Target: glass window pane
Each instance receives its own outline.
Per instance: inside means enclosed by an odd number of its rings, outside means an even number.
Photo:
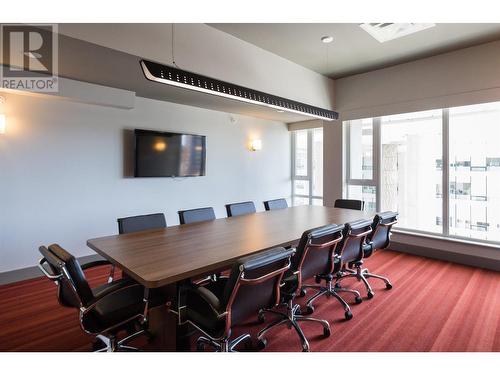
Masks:
[[[450,155],[449,175],[450,181],[450,188],[449,204],[450,214],[449,233],[454,235],[487,240],[500,241],[500,102],[452,108],[449,111],[449,119],[450,139],[449,143]]]
[[[312,152],[312,167],[313,171],[312,176],[312,195],[321,197],[323,194],[323,128],[316,128],[318,129],[313,129],[312,134],[313,139],[312,140],[313,145]]]
[[[323,199],[319,199],[313,198],[312,201],[312,205],[321,206],[323,206]]]
[[[309,198],[303,197],[294,197],[293,200],[293,205],[296,206],[305,205],[309,205]]]
[[[365,202],[365,211],[376,211],[376,187],[374,186],[349,185],[347,188],[347,199],[352,199],[361,200]]]
[[[373,122],[371,118],[365,119],[350,121],[349,130],[349,151],[350,179],[366,179],[371,180],[373,177]]]
[[[432,232],[442,232],[442,110],[436,110],[381,117],[382,147],[382,153],[381,157],[382,169],[380,185],[381,189],[381,209],[397,211],[399,215],[398,219],[400,227]],[[467,191],[466,184],[456,188],[463,192]]]
[[[308,159],[307,161],[308,134],[307,130],[299,130],[295,132],[295,176],[308,176]]]
[[[309,181],[307,180],[294,180],[294,195],[304,195],[309,196]]]

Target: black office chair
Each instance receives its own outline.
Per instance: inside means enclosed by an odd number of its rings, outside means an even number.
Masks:
[[[340,287],[340,283],[344,278],[355,277],[359,281],[363,281],[368,290],[368,298],[372,298],[373,294],[361,270],[362,261],[367,238],[372,234],[372,220],[358,220],[347,225],[348,231],[340,253],[341,261],[336,269],[336,287]],[[357,269],[353,271],[352,266]]]
[[[271,200],[265,201],[264,202],[265,210],[267,211],[281,209],[288,208],[288,205],[286,199],[282,198],[278,199]]]
[[[324,273],[332,272],[333,268],[333,251],[342,238],[342,232],[343,226],[333,224],[309,230],[303,233],[295,254],[292,259],[292,266],[285,276],[281,290],[282,298],[281,302],[287,306],[287,314],[274,310],[263,310],[259,315],[259,321],[264,321],[264,313],[269,312],[279,315],[282,318],[274,322],[259,332],[257,339],[260,348],[264,348],[267,344],[267,339],[263,336],[272,328],[285,323],[290,327],[294,327],[300,338],[303,351],[309,351],[309,343],[298,323],[300,321],[310,321],[320,323],[323,327],[323,335],[327,338],[330,334],[330,329],[328,321],[311,317],[303,316],[300,310],[300,306],[294,303],[295,295],[300,292],[303,286],[302,281],[313,276]]]
[[[62,306],[79,309],[80,324],[83,330],[87,333],[95,336],[105,346],[95,351],[138,350],[124,344],[141,334],[147,333],[145,329],[146,317],[146,305],[143,300],[144,294],[144,289],[141,285],[134,283],[129,279],[125,280],[119,280],[91,289],[82,271],[90,268],[109,264],[106,260],[93,262],[80,266],[76,258],[58,245],[54,244],[48,247],[42,246],[38,249],[42,255],[38,265],[41,271],[58,286],[58,301]],[[128,336],[118,341],[116,334],[123,330],[127,331]],[[95,342],[94,348],[99,347]]]
[[[388,211],[377,214],[374,218],[372,225],[372,232],[367,237],[366,242],[363,247],[364,254],[363,258],[368,258],[375,252],[380,249],[384,249],[389,246],[392,226],[396,224],[398,213]],[[373,290],[367,279],[372,278],[383,280],[385,283],[386,289],[392,289],[392,285],[388,278],[378,275],[370,273],[368,269],[362,267],[363,261],[361,260],[352,264],[355,270],[350,269],[346,271],[354,276],[363,282],[367,290],[367,294],[368,298],[373,298],[374,294]]]
[[[358,259],[363,256],[360,247],[356,253],[355,244],[350,238],[353,230],[358,234],[357,227],[354,223],[348,223],[344,226],[339,226],[337,230],[334,234],[338,240],[331,247],[333,260],[329,260],[324,266],[323,270],[315,275],[315,280],[318,285],[324,280],[325,286],[307,284],[302,286],[301,291],[301,297],[306,294],[307,289],[318,289],[317,293],[312,296],[306,303],[306,311],[309,315],[314,312],[313,302],[322,296],[333,296],[341,303],[345,311],[344,315],[346,320],[350,320],[353,316],[349,304],[338,294],[341,292],[353,293],[355,297],[355,303],[358,304],[363,301],[359,292],[355,290],[332,285],[337,272],[341,267],[342,262],[348,259]],[[369,226],[369,221],[361,224]],[[352,248],[352,254],[349,253]]]
[[[230,339],[231,327],[244,321],[249,317],[257,313],[262,308],[270,308],[276,306],[280,299],[280,284],[283,276],[290,266],[290,259],[295,250],[291,249],[287,250],[279,247],[251,256],[243,258],[236,262],[232,268],[229,278],[222,278],[212,283],[202,286],[192,284],[180,288],[179,297],[179,320],[180,324],[190,323],[204,335],[197,340],[197,350],[203,350],[205,344],[213,347],[218,351],[226,352],[231,351],[240,343],[250,338],[249,334],[242,335],[233,340]]]
[[[203,208],[184,210],[178,211],[179,219],[181,224],[187,224],[200,222],[207,221],[215,220],[216,218],[214,210],[212,207]]]
[[[165,217],[163,213],[154,213],[156,214],[151,214],[134,216],[121,218],[116,219],[118,222],[119,234],[131,233],[140,231],[158,229],[166,227],[166,222]]]
[[[361,200],[343,199],[337,199],[336,201],[335,199],[334,207],[337,208],[343,208],[363,211],[365,202]]]
[[[257,212],[254,204],[251,200],[247,202],[235,203],[230,204],[226,204],[226,206],[227,216],[230,217],[244,215],[253,213]]]

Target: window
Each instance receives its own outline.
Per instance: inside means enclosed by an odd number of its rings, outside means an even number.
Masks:
[[[363,119],[361,120],[356,120],[351,122],[349,127],[350,139],[349,151],[350,155],[349,172],[350,172],[349,177],[354,180],[371,180],[373,177],[373,123],[372,119]]]
[[[293,131],[291,135],[292,141],[292,199],[293,205],[323,205],[323,128],[310,129]]]
[[[365,203],[365,210],[376,210],[376,195],[377,191],[375,178],[376,172],[374,168],[375,160],[379,155],[373,151],[378,149],[373,145],[378,141],[375,130],[378,126],[376,119],[368,118],[348,122],[347,133],[347,159],[346,198],[350,199],[363,200]]]
[[[399,227],[431,232],[442,232],[442,226],[436,218],[441,215],[442,205],[441,187],[442,183],[442,170],[437,167],[437,160],[442,159],[442,111],[439,110],[381,117],[381,162],[382,172],[380,178],[381,199],[380,206],[381,211],[391,210],[399,213]]]
[[[449,198],[449,234],[459,236],[487,240],[500,241],[500,169],[499,165],[500,157],[500,103],[489,103],[485,104],[453,108],[449,109],[449,183],[450,187]]]
[[[403,114],[350,121],[344,123],[346,138],[346,169],[344,197],[364,200],[366,209],[379,211],[392,210],[399,212],[399,228],[427,233],[436,233],[448,236],[500,242],[500,125],[500,102]]]

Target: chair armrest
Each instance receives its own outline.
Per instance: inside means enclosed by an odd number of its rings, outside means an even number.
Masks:
[[[202,286],[191,285],[181,286],[179,299],[180,304],[179,308],[192,308],[193,305],[198,305],[198,307],[203,309],[203,310],[214,314],[214,318],[218,319],[222,319],[227,313],[223,308],[219,299],[215,294],[208,289]]]
[[[112,265],[112,263],[107,260],[98,260],[94,261],[81,265],[82,270],[90,269],[90,268],[107,265]]]
[[[119,279],[105,285],[104,289],[103,289],[99,291],[95,291],[93,288],[94,298],[97,300],[102,298],[109,294],[121,289],[130,285],[139,284],[132,279],[128,278],[124,279]]]
[[[108,296],[128,288],[139,288],[143,289],[144,287],[142,285],[134,283],[116,283],[117,287],[112,287],[100,293],[92,299],[88,305],[80,309],[83,314],[87,314],[89,311],[93,310],[100,300]]]

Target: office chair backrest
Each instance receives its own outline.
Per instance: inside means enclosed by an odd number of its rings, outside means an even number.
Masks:
[[[367,237],[372,231],[371,227],[372,221],[370,220],[361,219],[350,223],[346,223],[343,232],[343,238],[341,244],[338,246],[336,254],[340,256],[342,264],[361,260],[363,257],[363,246]]]
[[[166,227],[166,222],[165,217],[163,213],[154,213],[156,214],[141,215],[122,218],[117,219],[118,223],[119,233],[121,234],[137,232],[147,230],[158,229]]]
[[[254,203],[251,201],[247,201],[249,202],[245,202],[228,204],[226,206],[227,215],[228,217],[244,215],[253,213],[257,212]]]
[[[335,209],[336,208],[343,208],[357,210],[361,210],[361,212],[364,208],[364,201],[360,200],[344,199],[337,199],[334,204]]]
[[[280,286],[283,275],[290,268],[290,258],[296,250],[278,247],[247,257],[241,259],[233,266],[222,297],[222,303],[226,308],[230,315],[227,320],[226,324],[226,328],[230,328],[231,326],[242,322],[250,316],[257,314],[260,309],[276,307],[280,300]]]
[[[383,249],[389,246],[390,240],[390,232],[393,225],[397,223],[397,219],[398,213],[388,211],[377,214],[374,219],[372,224],[372,228],[373,232],[368,236],[368,240],[372,241],[372,249]]]
[[[278,199],[271,200],[265,201],[264,202],[265,210],[267,211],[281,209],[287,208],[288,206],[286,199],[282,198]]]
[[[312,229],[304,232],[297,247],[295,256],[292,259],[292,265],[291,269],[294,271],[299,271],[299,282],[297,288],[300,288],[303,280],[318,274],[330,274],[333,270],[333,257],[334,251],[337,245],[342,239],[342,235],[343,225],[332,224]]]
[[[179,219],[181,224],[187,224],[199,222],[215,220],[216,219],[213,207],[205,207],[207,208],[202,208],[186,210],[178,211]]]
[[[39,250],[43,257],[40,263],[40,268],[49,279],[55,281],[58,286],[58,301],[62,306],[79,308],[87,305],[93,300],[94,296],[79,263],[76,258],[58,245],[53,243],[48,249],[42,245]],[[44,263],[49,265],[50,273],[43,267]]]

